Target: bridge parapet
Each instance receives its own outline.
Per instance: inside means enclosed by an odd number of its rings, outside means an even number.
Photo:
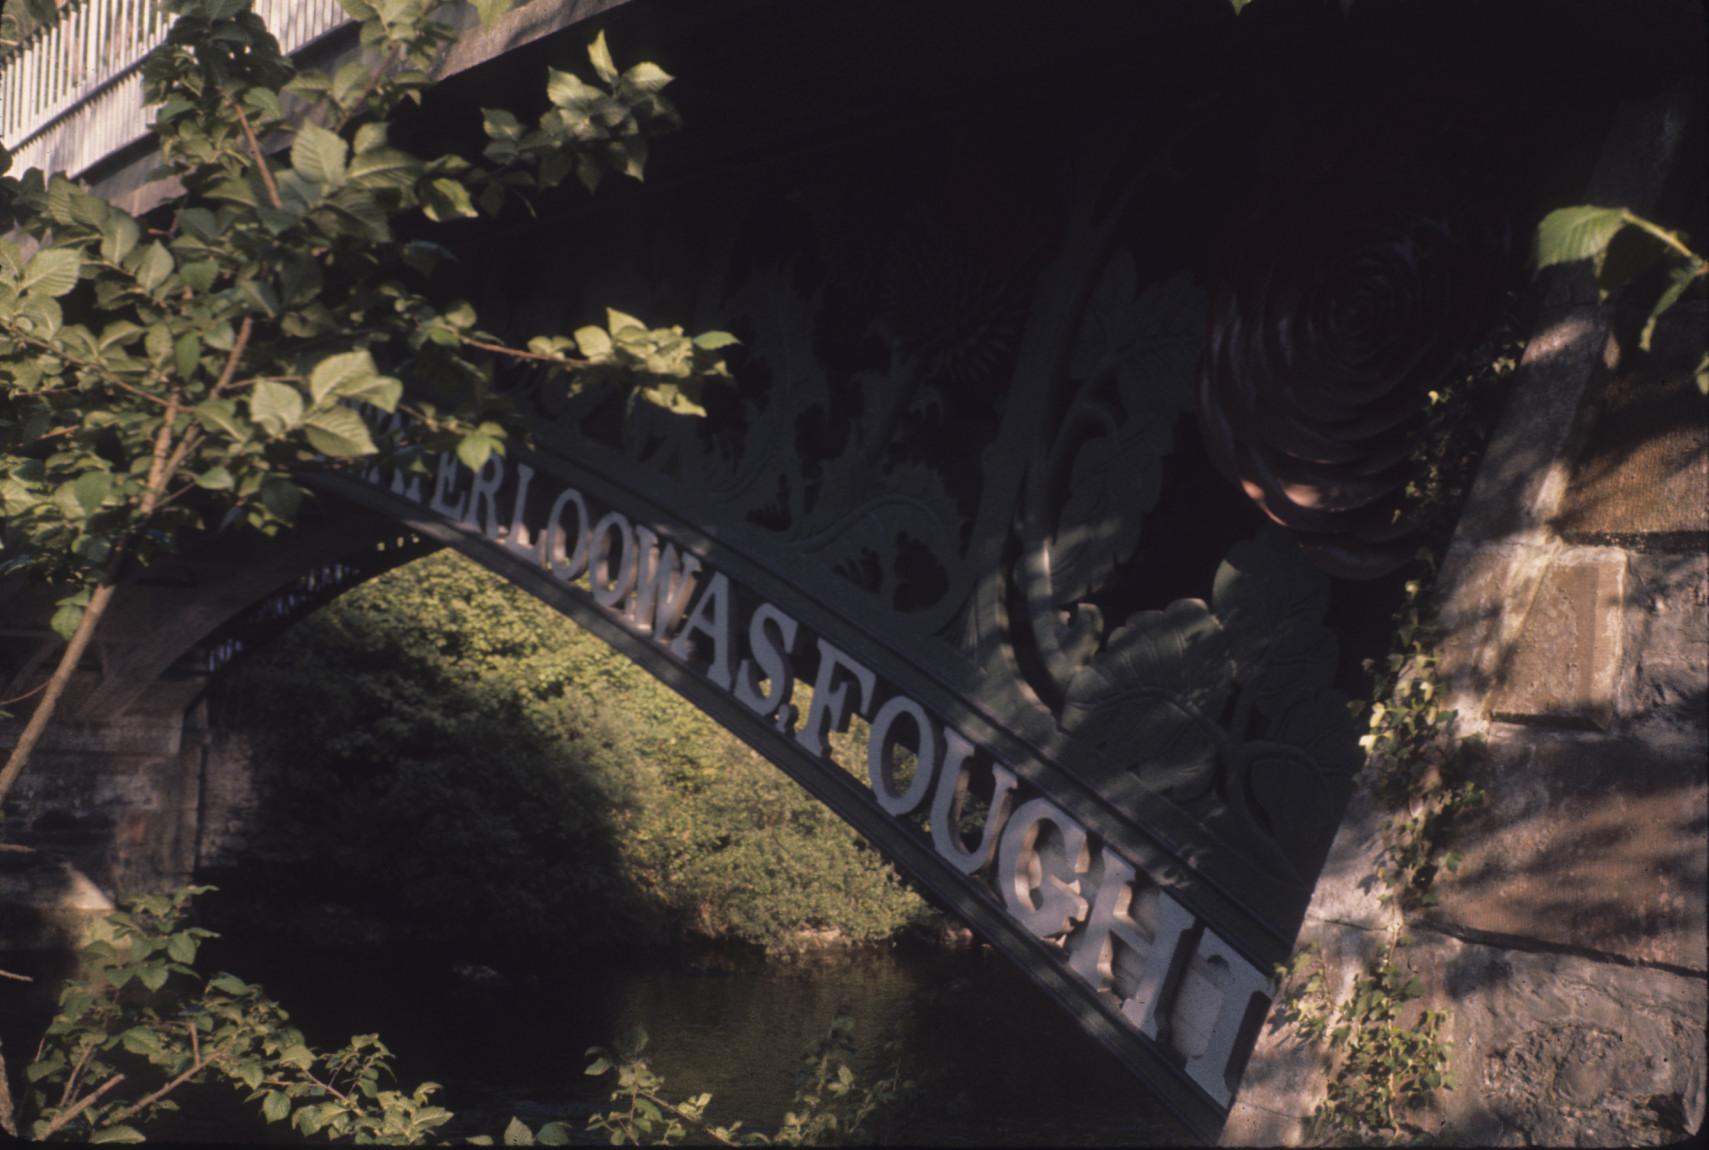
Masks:
[[[154,116],[143,100],[142,63],[165,39],[171,20],[155,0],[83,0],[67,5],[56,20],[38,30],[0,63],[0,141],[15,153],[15,167],[78,176],[108,156],[146,137]],[[255,9],[289,55],[352,23],[336,0],[256,0]]]

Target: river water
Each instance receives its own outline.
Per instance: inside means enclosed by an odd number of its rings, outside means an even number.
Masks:
[[[887,1143],[953,1146],[1180,1145],[1187,1136],[1120,1064],[1077,1030],[1022,975],[989,951],[867,951],[830,960],[790,964],[732,963],[718,955],[516,976],[463,969],[403,948],[337,953],[228,939],[207,944],[201,970],[226,969],[267,987],[317,1047],[335,1047],[353,1033],[378,1032],[394,1052],[399,1087],[430,1079],[445,1086],[435,1100],[458,1115],[443,1135],[499,1134],[513,1114],[534,1127],[548,1120],[567,1121],[579,1142],[604,1143],[584,1125],[614,1085],[614,1077],[588,1078],[586,1050],[642,1026],[650,1036],[645,1052],[672,1100],[710,1091],[709,1119],[774,1130],[789,1102],[802,1052],[844,1007],[855,1019],[857,1085],[872,1082],[889,1066],[883,1040],[898,1038],[904,1075],[919,1085],[912,1101],[875,1117],[871,1136]],[[152,1126],[150,1135],[186,1141],[289,1143],[297,1138],[282,1124],[267,1127],[230,1088],[209,1086],[181,1093],[184,1109]]]
[[[711,1092],[710,1120],[772,1131],[788,1106],[803,1049],[825,1032],[840,1007],[855,1018],[857,1085],[873,1082],[901,1055],[903,1076],[918,1084],[912,1100],[876,1116],[871,1135],[883,1142],[949,1146],[1180,1145],[1187,1135],[1132,1076],[1005,961],[987,950],[866,950],[831,959],[782,964],[732,960],[726,951],[517,976],[464,967],[406,946],[329,951],[229,936],[206,945],[199,969],[228,969],[267,988],[317,1047],[337,1047],[352,1033],[378,1032],[393,1051],[399,1087],[430,1079],[445,1086],[435,1100],[458,1115],[443,1135],[499,1134],[513,1114],[534,1127],[548,1120],[566,1120],[581,1142],[604,1144],[584,1126],[614,1085],[614,1077],[588,1078],[586,1050],[642,1027],[649,1033],[645,1053],[673,1099]],[[288,1143],[299,1139],[282,1124],[267,1127],[230,1087],[208,1086],[180,1092],[184,1109],[153,1124],[149,1135],[187,1141]],[[38,1032],[50,1008],[41,984],[28,1029]],[[22,1056],[24,1019],[13,1017],[7,1049]]]

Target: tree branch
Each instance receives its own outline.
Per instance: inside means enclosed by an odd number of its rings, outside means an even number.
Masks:
[[[12,339],[32,345],[43,351],[84,370],[94,371],[111,385],[160,406],[165,406],[168,401],[135,387],[114,374],[98,362],[79,359],[67,353],[62,346],[19,332],[12,325],[0,323]]]
[[[11,1096],[8,1073],[2,1049],[0,1052],[0,1133],[15,1139],[19,1135],[16,1127],[14,1103]]]
[[[220,1049],[209,1055],[206,1060],[196,1058],[190,1067],[152,1093],[108,1118],[101,1126],[105,1128],[124,1122],[188,1081],[227,1053],[226,1049]]]
[[[566,367],[581,367],[590,366],[590,361],[558,356],[544,355],[521,350],[464,336],[459,336],[460,342],[466,346],[518,359],[546,363]]]
[[[74,1092],[76,1082],[97,1044],[94,1039],[90,1038],[85,1041],[83,1049],[68,1076],[58,1104],[61,1108],[68,1103]]]
[[[139,507],[139,523],[114,549],[105,572],[94,589],[80,621],[48,682],[44,693],[0,771],[0,804],[4,800],[42,737],[116,590],[116,582],[131,541],[154,512],[163,492],[172,445],[173,426],[179,413],[178,400],[175,394],[166,404],[166,412],[155,438],[149,474]]]
[[[109,1091],[125,1080],[125,1075],[121,1073],[116,1075],[80,1101],[70,1109],[62,1113],[37,1134],[34,1140],[45,1141],[59,1130],[79,1116]]]
[[[139,524],[131,533],[141,529],[153,513],[169,477],[167,468],[171,456],[173,426],[179,413],[177,395],[167,402],[167,410],[154,442],[150,467],[142,497],[138,507]]]
[[[211,393],[211,397],[217,397],[231,384],[238,365],[245,351],[253,330],[253,316],[245,316],[243,320],[221,375]]]
[[[1694,274],[1699,276],[1709,274],[1709,265],[1703,258],[1682,242],[1679,236],[1626,209],[1622,209],[1621,214],[1624,221],[1650,235],[1686,259],[1692,268]]]
[[[44,682],[36,687],[17,696],[7,699],[0,700],[0,707],[15,704],[26,700],[39,693],[48,685]],[[0,849],[4,849],[5,844],[0,844]]]
[[[227,101],[233,109],[239,121],[246,138],[250,150],[269,196],[271,204],[275,209],[283,209],[282,200],[258,139],[240,104],[228,95]]]
[[[103,581],[94,590],[81,620],[46,687],[46,692],[36,707],[0,773],[0,802],[1,804],[44,733],[61,697],[70,681],[116,588],[112,583]]]

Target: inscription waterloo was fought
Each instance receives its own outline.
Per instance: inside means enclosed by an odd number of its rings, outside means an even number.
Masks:
[[[603,508],[575,486],[558,485],[548,503],[534,465],[492,456],[475,475],[448,452],[435,458],[430,481],[374,467],[365,479],[466,530],[465,536],[524,559],[635,635],[645,637],[706,682],[730,695],[798,753],[835,768],[827,733],[848,730],[854,714],[869,720],[864,767],[876,807],[921,837],[940,860],[962,875],[979,877],[992,902],[1033,937],[1063,952],[1067,968],[1133,1031],[1173,1053],[1191,1080],[1222,1108],[1229,1104],[1237,1074],[1236,1051],[1243,1029],[1269,1005],[1268,977],[1180,904],[1153,876],[1094,835],[968,736],[880,678],[874,670],[773,603],[748,593],[705,559],[615,508]],[[977,764],[988,773],[990,789],[979,825],[969,826],[969,792]],[[930,812],[924,830],[909,819]]]
[[[737,333],[731,385],[706,395],[704,417],[661,411],[591,387],[571,396],[549,372],[494,381],[528,421],[529,441],[469,474],[455,458],[394,457],[357,480],[329,472],[319,483],[459,548],[555,605],[642,663],[801,782],[1012,960],[1153,1088],[1203,1138],[1220,1130],[1272,993],[1265,973],[1286,957],[1360,760],[1325,574],[1214,470],[1195,423],[1208,308],[1191,255],[1130,224],[1139,196],[1185,209],[1195,195],[1182,160],[1134,132],[1130,150],[1091,148],[1080,165],[1037,182],[982,177],[988,142],[970,137],[955,154],[898,165],[895,185],[856,187],[842,170],[790,173],[805,186],[696,185],[653,201],[599,235],[654,234],[662,248],[694,252],[638,284],[634,259],[581,249],[612,281],[566,278],[537,228],[503,254],[464,253],[483,311],[527,325],[545,306],[576,317],[590,297]],[[857,716],[869,733],[853,762],[836,753]]]

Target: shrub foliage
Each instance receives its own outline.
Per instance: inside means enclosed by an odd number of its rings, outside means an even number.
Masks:
[[[337,890],[365,891],[375,907],[393,906],[467,937],[471,928],[491,945],[577,950],[687,934],[737,940],[782,953],[803,947],[811,932],[833,932],[854,944],[885,939],[926,908],[885,859],[799,786],[632,663],[549,608],[451,552],[441,552],[372,580],[310,617],[234,670],[238,721],[256,735],[276,788],[268,815],[293,828],[294,854],[321,860]]]

